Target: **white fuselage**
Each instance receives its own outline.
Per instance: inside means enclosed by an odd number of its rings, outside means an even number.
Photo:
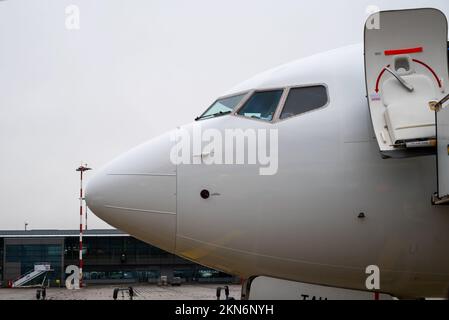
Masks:
[[[431,196],[437,189],[435,155],[403,159],[382,159],[373,131],[366,99],[362,46],[356,45],[320,54],[285,65],[252,78],[227,93],[313,84],[324,84],[328,88],[329,104],[322,108],[280,121],[269,122],[232,115],[197,121],[203,129],[278,129],[278,174],[259,175],[259,165],[247,164],[228,165],[186,164],[172,164],[169,153],[174,143],[168,133],[130,151],[107,165],[88,183],[86,199],[91,210],[110,224],[154,245],[201,264],[246,278],[261,275],[322,285],[365,290],[366,266],[377,265],[380,269],[380,291],[405,297],[444,296],[449,285],[449,207],[431,205]],[[200,193],[205,188],[213,195],[208,199],[201,198]],[[191,124],[185,126],[184,130],[191,130]],[[364,212],[365,219],[357,217]]]

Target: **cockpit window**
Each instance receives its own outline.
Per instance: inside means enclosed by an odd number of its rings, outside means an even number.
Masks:
[[[302,87],[294,88],[290,89],[283,109],[280,115],[280,119],[283,119],[300,114],[322,107],[326,105],[328,101],[328,96],[327,91],[325,86],[320,85],[318,86]]]
[[[219,99],[210,106],[200,117],[196,118],[196,120],[207,118],[214,117],[231,113],[240,102],[246,94],[246,93],[242,94],[241,94],[225,98]]]
[[[284,90],[271,90],[269,91],[255,92],[247,102],[243,106],[238,112],[238,114],[247,117],[270,121],[272,120],[280,99]]]

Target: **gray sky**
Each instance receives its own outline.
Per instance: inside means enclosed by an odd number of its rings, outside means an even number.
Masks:
[[[367,5],[376,5],[382,9],[420,7],[437,7],[449,14],[449,2],[445,0],[428,1],[402,0],[377,1],[293,0],[278,1],[272,0],[153,0],[87,0],[83,1],[21,0],[0,1],[0,214],[0,229],[22,229],[26,220],[31,228],[77,228],[79,221],[78,197],[79,176],[74,170],[83,160],[96,169],[122,152],[178,125],[192,121],[219,95],[234,85],[268,68],[321,51],[361,41]],[[76,4],[80,10],[80,30],[66,30],[66,6]],[[108,227],[105,223],[89,213],[89,228]]]

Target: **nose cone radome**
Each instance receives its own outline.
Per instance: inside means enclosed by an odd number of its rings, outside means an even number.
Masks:
[[[173,144],[170,140],[170,132],[133,149],[106,165],[89,181],[86,190],[86,202],[91,211],[100,218],[115,227],[155,246],[171,252],[175,251],[176,221],[176,165],[170,161],[170,151]]]

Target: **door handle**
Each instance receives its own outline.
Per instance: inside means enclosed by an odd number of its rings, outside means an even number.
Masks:
[[[403,79],[398,73],[387,67],[384,69],[387,71],[395,77],[408,91],[412,92],[414,91],[414,87]]]

